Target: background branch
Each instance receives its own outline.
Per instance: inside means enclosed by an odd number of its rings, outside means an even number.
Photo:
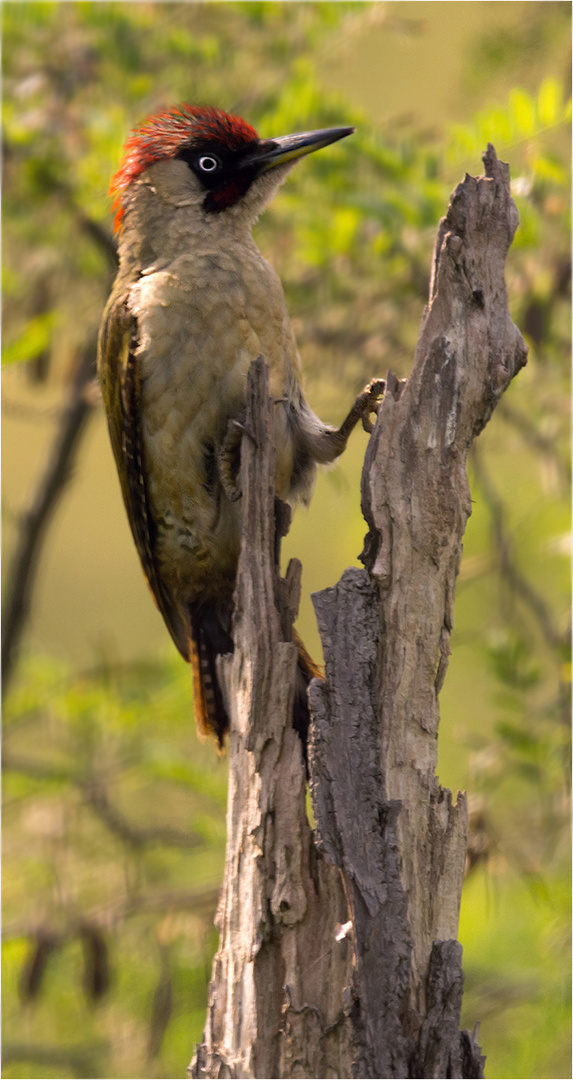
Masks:
[[[500,576],[522,601],[534,616],[547,642],[553,647],[562,648],[568,643],[555,625],[550,608],[541,595],[530,583],[517,565],[506,521],[506,512],[502,501],[495,489],[481,455],[474,449],[472,460],[474,471],[486,504],[490,512],[494,537],[494,550],[497,556]]]
[[[112,803],[101,777],[78,775],[70,768],[24,759],[14,755],[8,750],[3,753],[2,768],[33,777],[40,780],[62,781],[70,783],[79,791],[84,802],[90,807],[111,833],[115,834],[127,845],[135,849],[154,844],[184,848],[194,848],[202,845],[202,839],[197,833],[187,832],[171,827],[153,826],[145,828],[129,821]]]
[[[29,508],[22,518],[15,550],[8,573],[2,616],[2,642],[1,651],[2,673],[2,691],[6,693],[12,677],[22,634],[29,616],[35,579],[45,538],[58,501],[71,478],[80,443],[94,406],[94,395],[89,391],[96,374],[96,340],[94,336],[87,344],[79,360],[67,407],[64,412],[41,483]]]

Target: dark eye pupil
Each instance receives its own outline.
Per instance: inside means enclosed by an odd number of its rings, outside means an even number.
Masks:
[[[199,165],[202,170],[206,172],[213,172],[217,168],[219,163],[217,159],[211,156],[204,156],[199,159]]]

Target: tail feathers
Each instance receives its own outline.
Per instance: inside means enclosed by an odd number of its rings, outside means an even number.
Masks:
[[[233,642],[231,636],[224,628],[215,609],[203,609],[192,613],[192,633],[189,656],[193,674],[194,708],[198,730],[201,735],[214,735],[222,749],[229,726],[229,718],[217,676],[216,661],[218,656],[233,652]],[[324,677],[323,671],[312,659],[296,629],[293,633],[293,641],[298,651],[298,658],[293,708],[293,726],[300,736],[304,748],[305,758],[309,724],[309,711],[307,691],[311,679]]]
[[[308,685],[314,677],[324,681],[324,669],[313,660],[308,651],[302,639],[295,628],[293,630],[293,643],[296,645],[298,653],[298,666],[305,677]]]
[[[307,690],[312,678],[324,679],[324,669],[317,665],[308,652],[298,632],[293,629],[293,641],[298,651],[298,661],[296,675],[295,691],[293,707],[293,726],[301,738],[306,763],[306,753],[310,716]]]
[[[229,720],[217,675],[216,664],[217,656],[234,651],[231,637],[221,624],[219,617],[214,609],[206,609],[192,614],[192,633],[190,655],[193,677],[195,717],[199,733],[203,735],[214,735],[222,748],[229,726]]]

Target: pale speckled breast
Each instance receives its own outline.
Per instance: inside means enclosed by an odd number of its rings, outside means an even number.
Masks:
[[[298,358],[281,287],[275,273],[255,248],[245,253],[239,268],[232,252],[212,252],[180,256],[167,269],[145,275],[131,288],[130,305],[138,318],[140,342],[138,352],[142,382],[143,408],[143,435],[149,495],[158,529],[157,554],[160,572],[182,600],[228,597],[235,575],[238,552],[238,506],[227,499],[216,478],[215,452],[226,434],[229,419],[239,416],[244,407],[247,374],[251,361],[262,353],[270,366],[271,393],[276,397],[291,396],[298,386]],[[276,404],[277,486],[281,498],[288,496],[294,451],[283,404]]]

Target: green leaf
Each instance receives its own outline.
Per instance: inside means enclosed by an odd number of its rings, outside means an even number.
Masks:
[[[510,91],[510,105],[513,116],[520,134],[530,136],[534,131],[536,126],[535,105],[529,94],[525,91],[520,89],[514,89]]]
[[[2,365],[5,366],[32,361],[40,355],[49,347],[56,319],[56,312],[52,310],[34,317],[26,325],[22,333],[10,344],[4,347],[2,351]]]
[[[548,77],[542,83],[539,91],[537,103],[537,110],[539,119],[542,124],[548,126],[552,125],[561,119],[562,101],[562,96],[561,87],[558,81],[552,77]]]

